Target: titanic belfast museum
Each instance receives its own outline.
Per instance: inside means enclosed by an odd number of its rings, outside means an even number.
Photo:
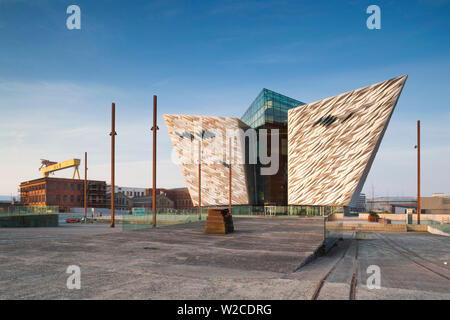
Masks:
[[[284,208],[294,213],[300,208],[347,209],[355,206],[406,80],[406,75],[310,103],[302,102],[267,89],[262,90],[240,119],[220,116],[164,115],[169,134],[194,205],[207,207],[228,205],[230,198],[230,184],[233,210],[256,210],[269,206]]]

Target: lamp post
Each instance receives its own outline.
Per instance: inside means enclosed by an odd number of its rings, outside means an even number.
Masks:
[[[114,207],[115,193],[115,137],[117,134],[115,130],[115,103],[112,103],[112,122],[110,135],[111,137],[111,216],[110,227],[113,228],[115,227]]]
[[[152,227],[155,228],[156,226],[156,153],[157,151],[156,147],[157,139],[157,130],[159,129],[157,125],[157,97],[155,94],[153,97],[153,126],[151,129],[153,132],[153,176],[152,203],[152,210],[153,216]]]
[[[199,141],[199,148],[198,167],[198,220],[201,220],[201,154],[201,147],[202,141]]]
[[[221,161],[221,163],[224,167],[229,169],[229,207],[229,213],[231,214],[232,193],[231,189],[232,183],[231,184],[232,178],[231,161],[228,163]]]
[[[199,193],[198,200],[198,219],[201,220],[201,176],[202,144],[203,140],[212,139],[216,136],[213,133],[206,130],[202,130],[202,131],[196,133],[196,135],[200,138],[199,143],[198,165],[198,195]],[[193,138],[195,137],[191,134],[188,134],[192,142]]]
[[[85,221],[86,223],[87,213],[87,152],[85,152],[85,167],[84,184],[84,215]]]
[[[232,140],[230,137],[229,155],[229,214],[231,215],[232,196]]]
[[[421,183],[420,176],[421,171],[420,166],[420,150],[421,146],[420,137],[420,120],[418,120],[417,123],[417,144],[415,147],[417,150],[417,221],[420,226],[421,203],[420,184]]]
[[[229,163],[222,161],[221,162],[223,166],[229,169],[229,214],[231,214],[232,198],[232,147],[231,143],[232,141],[230,138],[229,143]]]

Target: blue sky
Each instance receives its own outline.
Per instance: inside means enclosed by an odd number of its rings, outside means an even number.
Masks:
[[[39,158],[60,161],[75,157],[82,158],[85,150],[89,153],[90,178],[109,180],[109,143],[110,103],[117,102],[117,185],[148,187],[151,183],[151,150],[152,94],[158,94],[160,127],[158,184],[162,187],[184,186],[180,170],[171,162],[172,148],[162,117],[163,113],[197,114],[240,117],[261,89],[265,87],[305,102],[311,102],[404,74],[409,77],[364,188],[365,193],[379,195],[415,195],[415,121],[421,118],[423,133],[423,193],[441,192],[450,193],[450,0],[387,1],[116,1],[0,0],[0,194],[16,193],[20,181],[38,178]],[[68,30],[66,7],[75,3],[81,7],[81,30]],[[381,7],[381,30],[368,30],[366,8],[373,3]],[[71,172],[61,173],[56,176],[71,176]]]

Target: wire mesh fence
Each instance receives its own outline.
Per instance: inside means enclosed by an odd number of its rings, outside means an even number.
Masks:
[[[199,219],[198,211],[190,210],[172,210],[174,209],[165,210],[161,209],[156,211],[156,227],[163,227],[177,224],[181,224],[206,220],[207,213],[207,209],[203,208]],[[153,227],[153,213],[151,209],[139,208],[132,208],[132,215],[122,215],[122,230],[133,230],[151,228]]]
[[[7,207],[0,207],[0,216],[11,216],[32,215],[55,214],[59,214],[59,207],[57,206],[9,206]]]
[[[343,212],[342,207],[310,206],[304,206],[290,205],[286,206],[276,205],[269,205],[250,205],[232,206],[232,212],[233,216],[303,216],[307,217],[326,216],[334,213]]]
[[[59,207],[55,206],[9,206],[7,207],[0,207],[0,228],[29,227],[58,227]]]
[[[295,206],[232,206],[232,215],[235,217],[267,216],[280,217],[325,217],[334,212],[338,212],[340,209],[329,207]],[[156,227],[163,227],[178,224],[202,221],[206,219],[208,208],[204,206],[201,210],[201,218],[198,217],[198,208],[188,209],[183,210],[177,209],[156,209]],[[148,208],[132,208],[131,213],[122,215],[121,220],[123,230],[130,230],[150,228],[153,226],[153,216],[152,209]]]

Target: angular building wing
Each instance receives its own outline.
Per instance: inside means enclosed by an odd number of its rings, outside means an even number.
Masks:
[[[237,141],[234,137],[230,154],[230,137],[239,130],[249,128],[243,122],[236,118],[180,115],[164,115],[165,120],[173,146],[176,152],[181,169],[194,205],[198,206],[199,196],[199,159],[201,159],[201,206],[229,205],[229,165],[231,157],[232,169],[232,205],[245,205],[250,203],[245,160],[245,151],[242,141]]]
[[[293,205],[334,206],[347,206],[356,201],[362,188],[407,77],[406,75],[352,91],[288,110],[288,204]]]

